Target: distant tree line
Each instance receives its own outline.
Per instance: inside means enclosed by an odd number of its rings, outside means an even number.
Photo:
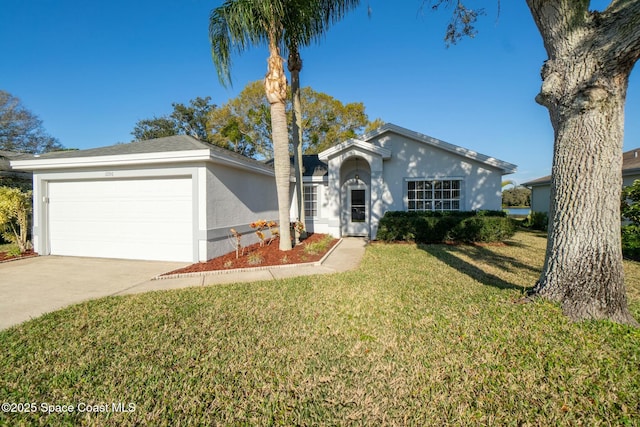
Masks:
[[[64,149],[62,145],[56,138],[51,136],[45,131],[41,120],[33,113],[21,104],[20,99],[3,90],[0,90],[0,150],[36,154]]]
[[[527,188],[523,187],[518,187],[502,191],[502,203],[503,207],[529,207],[531,204],[531,190]]]

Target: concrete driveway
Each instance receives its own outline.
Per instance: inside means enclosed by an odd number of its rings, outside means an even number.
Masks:
[[[365,251],[366,241],[360,238],[343,238],[320,264],[280,266],[183,275],[151,281],[156,276],[189,265],[188,263],[51,256],[43,256],[4,263],[0,263],[0,330],[7,328],[43,314],[86,300],[113,295],[123,295],[143,292],[220,284],[283,279],[296,276],[335,273],[355,269],[360,263]]]
[[[0,264],[0,330],[63,307],[86,300],[122,293],[131,288],[147,282],[157,275],[188,265],[184,263],[72,257],[43,256],[4,263]]]

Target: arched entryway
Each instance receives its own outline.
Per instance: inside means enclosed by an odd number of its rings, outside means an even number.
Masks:
[[[340,172],[341,182],[341,234],[344,236],[355,236],[370,237],[371,206],[371,169],[369,163],[366,158],[354,154],[343,161]]]

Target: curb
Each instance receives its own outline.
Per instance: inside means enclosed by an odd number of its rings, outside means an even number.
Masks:
[[[220,275],[238,273],[251,272],[278,269],[283,269],[299,267],[314,266],[321,266],[327,259],[338,247],[342,243],[343,239],[341,237],[336,244],[319,260],[314,262],[294,264],[276,265],[256,267],[221,270],[214,270],[198,272],[171,274],[170,275],[164,274],[158,275],[152,278],[151,281],[182,278],[199,277],[215,275]]]
[[[25,259],[34,258],[40,256],[39,254],[32,254],[34,255],[23,256],[10,258],[2,260],[0,260],[0,264],[5,263],[22,260]]]

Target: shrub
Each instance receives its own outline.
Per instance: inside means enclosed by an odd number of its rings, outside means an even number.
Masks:
[[[632,224],[623,225],[621,228],[622,252],[624,257],[638,261],[640,261],[640,180],[635,180],[632,185],[623,188],[621,199],[621,211],[622,221],[630,222]]]
[[[640,261],[640,226],[636,225],[627,225],[622,227],[621,232],[622,244],[622,248],[623,256],[626,258],[638,261]]]
[[[438,243],[448,240],[472,242],[476,241],[489,242],[500,241],[513,235],[516,227],[503,211],[467,211],[433,212],[429,211],[421,212],[401,212],[395,211],[386,213],[380,222],[377,238],[384,241],[412,241],[420,243]]]
[[[29,225],[29,220],[32,210],[32,195],[31,191],[22,192],[19,188],[0,187],[0,232],[5,240],[16,245],[22,253],[29,249],[28,235]]]
[[[307,243],[304,247],[304,252],[309,255],[316,255],[327,250],[327,249],[333,240],[333,237],[330,235],[326,235],[320,240],[315,242]]]
[[[516,229],[513,219],[502,217],[498,217],[478,216],[465,219],[453,228],[449,234],[450,240],[465,242],[498,242],[503,241],[511,237],[515,234]]]
[[[248,261],[247,261],[249,265],[259,265],[263,263],[264,259],[260,254],[256,253],[250,253],[248,256]]]
[[[523,225],[528,228],[533,229],[531,230],[547,231],[548,227],[548,214],[545,212],[534,212],[532,211]]]

